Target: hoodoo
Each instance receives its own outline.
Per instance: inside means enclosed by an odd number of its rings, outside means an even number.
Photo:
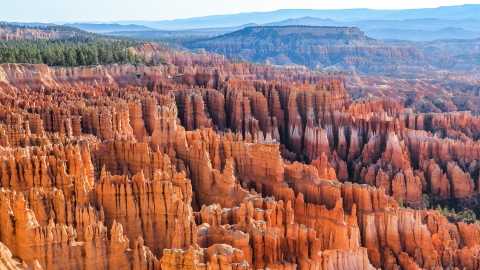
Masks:
[[[476,132],[473,115],[463,114],[458,131],[469,129],[462,139],[440,138],[420,129],[427,114],[416,114],[399,104],[380,99],[366,99],[359,103],[349,98],[340,78],[298,71],[294,72],[248,64],[232,64],[220,56],[182,53],[150,46],[148,54],[160,56],[171,64],[154,67],[120,65],[68,70],[40,65],[2,65],[1,90],[1,218],[0,239],[2,243],[3,266],[12,269],[24,268],[117,269],[263,269],[369,269],[465,267],[472,269],[463,257],[477,258],[475,234],[480,228],[475,224],[450,223],[438,211],[413,209],[422,204],[422,192],[440,197],[463,198],[477,194],[477,179],[472,179],[469,172],[475,170],[479,156],[473,136]],[[314,84],[296,82],[306,76],[317,80]],[[397,201],[402,201],[412,209],[399,208]],[[432,122],[431,128],[449,130]],[[447,114],[442,117],[456,119],[455,114]],[[145,48],[134,48],[137,53]]]
[[[209,38],[197,34],[218,29],[186,29],[192,36],[169,32],[170,47],[116,36],[90,33],[68,26],[25,26],[1,24],[0,29],[0,269],[231,270],[275,269],[279,270],[480,269],[480,227],[478,222],[480,187],[480,119],[477,111],[459,110],[478,106],[480,89],[473,73],[460,76],[433,71],[431,59],[411,44],[394,45],[367,37],[359,27],[255,26]],[[437,60],[460,69],[461,63],[442,54]],[[431,72],[427,81],[424,74],[390,73],[397,70]],[[475,56],[470,54],[469,67],[474,66]],[[166,32],[148,30],[147,36]],[[454,50],[444,48],[440,40],[436,50]],[[220,18],[210,17],[212,25]],[[116,24],[109,27],[128,27]]]

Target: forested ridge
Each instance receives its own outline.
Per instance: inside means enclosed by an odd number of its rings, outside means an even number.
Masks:
[[[117,36],[106,34],[95,33],[86,31],[75,27],[69,26],[60,25],[38,26],[23,25],[19,24],[0,23],[0,29],[4,30],[8,30],[12,32],[20,31],[25,30],[34,30],[48,32],[67,32],[74,33],[76,37],[88,37],[95,38],[114,39],[119,40],[130,39],[127,37]]]
[[[68,31],[77,33],[74,37],[66,37],[55,39],[34,39],[12,40],[0,40],[0,63],[15,63],[46,64],[52,66],[86,66],[117,63],[124,64],[147,63],[147,59],[143,56],[135,54],[128,50],[129,47],[138,46],[146,42],[129,38],[97,34],[84,31],[73,27],[59,26],[34,27],[5,24],[0,24],[0,28],[13,30],[20,29],[33,29],[55,31]],[[157,64],[150,61],[149,64]]]
[[[122,64],[129,63],[143,63],[147,62],[146,57],[133,54],[127,48],[139,45],[143,42],[129,40],[110,40],[94,38],[75,37],[74,38],[51,40],[26,40],[0,41],[0,63],[19,63],[42,64],[47,64],[51,66],[79,66],[118,63]]]
[[[4,23],[0,23],[0,28],[5,29],[10,29],[14,31],[18,29],[33,29],[47,31],[66,31],[75,32],[79,34],[79,35],[98,36],[102,36],[99,34],[93,33],[82,30],[81,29],[69,26],[57,25],[37,26],[33,26],[17,24]]]

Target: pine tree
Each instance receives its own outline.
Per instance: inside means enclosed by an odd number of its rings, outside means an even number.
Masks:
[[[135,55],[127,48],[141,44],[138,41],[102,39],[96,38],[75,37],[71,38],[52,40],[33,40],[11,41],[0,41],[0,63],[43,63],[51,66],[62,65],[74,66],[83,65],[91,65],[117,63],[147,63],[148,59],[144,56]]]
[[[404,203],[402,198],[400,198],[400,200],[398,202],[399,207],[403,207],[402,208],[404,207]]]
[[[444,215],[444,211],[441,206],[440,203],[438,206],[437,204],[436,210],[442,214],[443,215]]]

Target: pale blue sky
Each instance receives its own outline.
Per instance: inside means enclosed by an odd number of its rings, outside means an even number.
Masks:
[[[165,20],[223,14],[231,14],[256,11],[271,11],[281,9],[337,9],[354,8],[393,9],[420,8],[480,3],[480,0],[465,1],[457,0],[414,1],[410,0],[399,1],[395,0],[368,0],[364,1],[340,0],[238,0],[144,0],[0,0],[0,21],[43,22],[102,21],[133,20]]]

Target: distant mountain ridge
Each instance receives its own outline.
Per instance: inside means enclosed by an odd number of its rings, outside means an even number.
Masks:
[[[0,40],[13,40],[36,39],[55,39],[77,37],[77,36],[98,35],[93,33],[89,33],[80,29],[68,26],[49,25],[45,25],[29,26],[17,24],[6,24],[0,23]]]
[[[409,30],[390,28],[374,29],[367,31],[368,35],[375,38],[382,39],[397,39],[401,40],[422,41],[431,41],[441,39],[471,39],[480,37],[480,31],[475,32],[453,27],[449,27],[444,29],[432,31],[425,30],[421,30],[407,29]]]
[[[74,23],[70,24],[64,24],[64,26],[69,26],[77,28],[83,30],[96,33],[105,33],[117,31],[145,31],[154,30],[156,29],[152,28],[142,25],[138,25],[132,24],[128,25],[114,24],[103,24],[83,23]]]
[[[359,27],[368,36],[378,39],[398,39],[416,41],[429,41],[437,39],[471,39],[480,37],[480,4],[464,4],[466,5],[448,6],[433,8],[395,10],[378,10],[362,8],[354,9],[321,10],[307,9],[287,9],[265,12],[256,12],[198,17],[193,18],[157,21],[144,21],[140,20],[130,21],[67,23],[60,24],[74,26],[84,30],[99,33],[113,33],[121,36],[145,38],[199,36],[215,36],[238,30],[248,25],[302,25]],[[54,25],[39,23],[23,23],[17,22],[12,24],[35,26]]]
[[[387,16],[399,11],[360,9],[330,10],[296,9],[285,9],[268,12],[258,12],[244,13],[225,15],[217,15],[184,19],[180,19],[161,21],[143,21],[139,20],[129,21],[116,21],[111,23],[144,25],[150,27],[165,30],[199,29],[204,28],[210,28],[231,27],[253,23],[256,24],[264,24],[277,21],[308,16],[315,17],[323,17],[335,19],[359,18],[376,18],[379,16]]]
[[[286,9],[267,12],[257,12],[210,16],[182,19],[159,21],[143,21],[139,20],[133,21],[116,21],[111,23],[126,24],[132,24],[143,25],[154,28],[166,30],[170,30],[210,28],[230,27],[252,23],[259,24],[265,24],[295,18],[312,17],[335,20],[341,22],[349,22],[363,20],[392,20],[423,19],[428,18],[446,20],[454,20],[479,19],[480,9],[480,4],[465,4],[467,5],[448,6],[432,8],[394,10],[378,10],[362,8],[354,9],[321,10],[307,9]]]
[[[301,25],[324,26],[335,26],[358,27],[364,30],[388,28],[399,29],[432,30],[439,30],[451,27],[462,28],[466,30],[475,31],[480,30],[480,17],[476,20],[471,19],[461,20],[450,20],[430,18],[397,20],[364,20],[345,22],[306,16],[308,17],[304,17],[284,20],[283,21],[273,22],[265,24],[270,26],[277,25]]]
[[[131,23],[168,31],[177,31],[170,34],[177,36],[184,36],[188,34],[208,36],[223,34],[236,30],[242,25],[252,24],[269,26],[276,25],[342,26],[349,27],[359,27],[368,36],[378,39],[397,39],[417,41],[428,41],[440,39],[476,38],[480,36],[480,5],[471,4],[469,5],[451,6],[426,9],[392,10],[355,9],[335,10],[310,10],[306,9],[290,10],[280,10],[269,12],[258,12],[210,16],[164,21],[132,21],[116,22],[120,24]],[[212,31],[206,29],[217,29]]]
[[[429,19],[388,20],[369,20],[349,22],[340,22],[328,19],[324,19],[311,17],[301,17],[303,18],[291,19],[265,24],[270,26],[295,25],[330,26],[358,27],[362,29],[367,36],[378,39],[394,39],[418,41],[429,41],[437,39],[456,39],[463,38],[468,39],[480,37],[480,20],[451,20]]]

